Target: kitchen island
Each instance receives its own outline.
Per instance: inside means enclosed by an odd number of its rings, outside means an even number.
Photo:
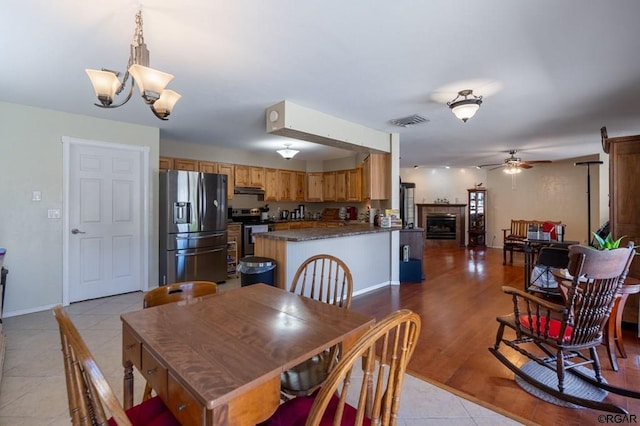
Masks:
[[[304,229],[295,229],[255,234],[255,255],[274,259],[276,263],[275,285],[288,290],[297,269],[307,258],[319,254],[330,254],[344,260],[353,275],[353,295],[361,294],[392,283],[392,251],[395,255],[397,250],[392,250],[393,234],[397,234],[398,228],[381,228],[368,224],[358,223],[337,227],[319,227]]]

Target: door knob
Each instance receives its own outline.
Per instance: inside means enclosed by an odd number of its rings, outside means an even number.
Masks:
[[[75,228],[71,230],[71,233],[75,235],[76,234],[83,234],[87,233],[79,230],[80,229]]]

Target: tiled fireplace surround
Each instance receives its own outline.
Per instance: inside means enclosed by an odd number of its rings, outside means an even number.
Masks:
[[[435,203],[433,204],[417,204],[418,212],[418,227],[426,229],[427,219],[427,214],[432,213],[439,213],[454,214],[456,217],[456,240],[440,240],[426,239],[424,244],[428,247],[447,247],[456,246],[465,247],[466,212],[466,204],[447,204]]]

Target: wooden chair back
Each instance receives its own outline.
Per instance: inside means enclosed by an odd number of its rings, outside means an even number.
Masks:
[[[145,294],[142,307],[147,308],[180,301],[192,298],[200,297],[217,293],[217,283],[206,281],[190,281],[188,282],[181,282],[165,285],[151,290]]]
[[[350,308],[353,289],[353,281],[351,273],[346,264],[340,259],[334,256],[327,254],[314,255],[308,259],[299,267],[294,276],[290,289],[291,292],[348,309]]]
[[[317,394],[306,422],[307,426],[319,425],[331,400],[338,400],[332,424],[339,424],[346,405],[348,393],[352,401],[348,403],[357,410],[355,425],[362,425],[365,416],[370,419],[372,425],[396,425],[404,376],[409,361],[414,351],[421,326],[421,321],[418,315],[406,309],[395,312],[381,320],[358,340],[333,370]],[[357,399],[353,398],[354,393],[349,392],[349,387],[354,387],[357,391]]]
[[[92,355],[68,315],[62,306],[53,307],[53,315],[57,320],[60,332],[69,406],[69,411],[73,425],[106,425],[108,421],[105,411],[105,406],[107,411],[120,426],[131,425],[130,421]]]

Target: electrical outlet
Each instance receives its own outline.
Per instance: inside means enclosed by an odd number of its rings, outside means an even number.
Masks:
[[[41,201],[42,197],[41,191],[34,190],[33,192],[32,190],[32,201]]]

